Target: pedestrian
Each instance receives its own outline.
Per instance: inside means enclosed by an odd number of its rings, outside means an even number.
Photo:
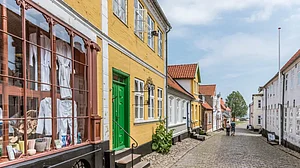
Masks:
[[[229,121],[227,121],[226,126],[226,135],[229,136],[230,134],[230,129],[231,125],[230,125]]]
[[[235,134],[235,126],[236,126],[234,121],[232,121],[231,124],[231,136],[234,136]]]

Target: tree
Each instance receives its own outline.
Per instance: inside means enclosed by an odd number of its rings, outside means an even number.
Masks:
[[[240,93],[239,91],[234,91],[229,95],[227,96],[226,101],[226,105],[231,109],[232,113],[232,117],[235,119],[237,117],[242,117],[246,115],[247,113],[248,107],[243,97]]]

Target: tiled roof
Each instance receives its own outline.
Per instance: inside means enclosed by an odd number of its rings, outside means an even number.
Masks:
[[[186,95],[192,98],[193,100],[194,98],[194,96],[192,95],[180,86],[168,73],[168,86]]]
[[[199,88],[199,92],[200,94],[214,96],[215,95],[216,85],[217,84],[213,84],[211,85],[200,85]]]
[[[197,70],[198,64],[183,64],[181,65],[169,65],[168,68],[168,72],[171,77],[175,79],[191,79],[195,78],[196,70]]]
[[[214,109],[206,102],[205,102],[203,103],[202,104],[202,105],[205,109],[210,110]]]
[[[281,69],[281,71],[283,71],[287,69],[291,64],[293,64],[296,59],[300,57],[300,48],[290,59]]]
[[[220,102],[221,106],[222,109],[225,110],[226,110],[227,107],[226,107],[225,103],[222,98],[221,98]]]

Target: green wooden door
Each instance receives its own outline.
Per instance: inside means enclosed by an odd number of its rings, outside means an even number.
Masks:
[[[125,92],[125,85],[123,84],[114,82],[113,85],[113,120],[117,122],[118,123],[113,122],[113,149],[118,150],[125,148],[125,138],[127,137],[123,129],[125,129],[125,114],[124,116],[125,110],[124,100]]]

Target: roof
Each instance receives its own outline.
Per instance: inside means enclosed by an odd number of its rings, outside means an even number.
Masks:
[[[189,64],[173,65],[169,65],[168,68],[168,72],[172,78],[177,79],[193,79],[195,78],[198,67],[198,64],[194,63],[196,64]]]
[[[205,103],[202,103],[202,107],[203,107],[208,110],[213,110],[213,109],[207,102],[203,102]]]
[[[188,92],[183,88],[168,74],[168,81],[167,79],[168,83],[168,86],[188,96],[193,99],[194,99],[194,96]]]
[[[151,2],[154,2],[154,4],[158,10],[160,14],[163,18],[166,23],[170,28],[171,30],[172,27],[166,16],[163,11],[160,5],[159,4],[158,0],[154,0]]]
[[[210,85],[200,85],[199,88],[199,92],[200,94],[214,96],[215,94],[216,88],[216,84],[212,84]]]
[[[300,58],[300,48],[289,60],[281,69],[281,72],[285,70],[290,66],[299,58]]]
[[[226,107],[225,103],[222,98],[221,98],[220,102],[221,106],[222,109],[225,110],[226,110],[227,107]]]

